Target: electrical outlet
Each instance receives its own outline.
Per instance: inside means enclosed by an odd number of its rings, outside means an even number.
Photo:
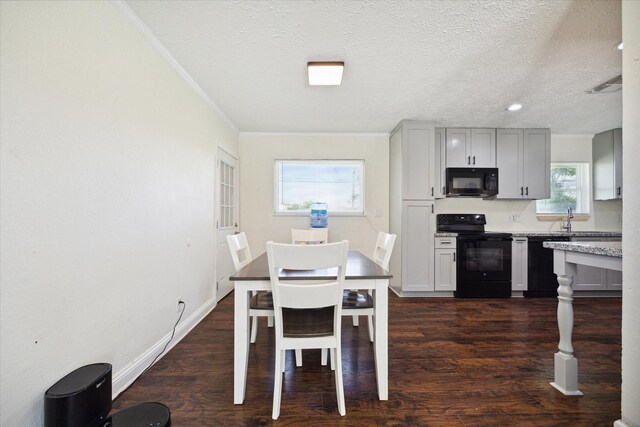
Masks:
[[[178,297],[176,303],[176,312],[180,312],[181,310],[181,305],[184,304],[184,303],[181,297]]]

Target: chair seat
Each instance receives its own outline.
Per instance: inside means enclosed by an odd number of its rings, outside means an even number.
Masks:
[[[291,338],[314,337],[330,336],[334,334],[334,306],[320,308],[302,309],[282,308],[283,324],[283,336]]]
[[[255,310],[272,310],[274,309],[272,292],[259,292],[255,295],[251,297],[250,304],[250,309]]]
[[[370,309],[374,307],[374,300],[372,296],[365,292],[361,292],[350,290],[345,290],[343,293],[343,301],[342,305],[343,309]]]

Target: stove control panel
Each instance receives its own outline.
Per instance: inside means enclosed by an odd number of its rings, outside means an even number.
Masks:
[[[484,214],[438,214],[436,220],[437,225],[486,225],[486,218]]]

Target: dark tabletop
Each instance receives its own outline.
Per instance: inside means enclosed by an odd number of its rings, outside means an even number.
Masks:
[[[348,254],[346,273],[346,280],[369,279],[388,279],[392,277],[391,274],[382,268],[370,259],[357,251],[350,250]],[[229,281],[241,281],[270,280],[267,254],[263,253],[242,269],[229,277]],[[300,279],[305,279],[312,278],[322,280],[328,280],[335,279],[336,275],[336,269],[326,269],[322,270],[283,270],[280,276],[281,278]]]

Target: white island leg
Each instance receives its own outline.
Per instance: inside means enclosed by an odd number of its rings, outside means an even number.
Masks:
[[[558,277],[558,300],[557,317],[559,332],[559,343],[558,347],[559,351],[554,355],[554,382],[549,383],[555,388],[566,395],[583,395],[577,388],[578,370],[577,359],[573,356],[572,337],[573,323],[574,317],[573,313],[572,298],[573,291],[571,287],[576,270],[576,264],[566,262],[564,251],[556,251],[554,253],[554,270]]]

